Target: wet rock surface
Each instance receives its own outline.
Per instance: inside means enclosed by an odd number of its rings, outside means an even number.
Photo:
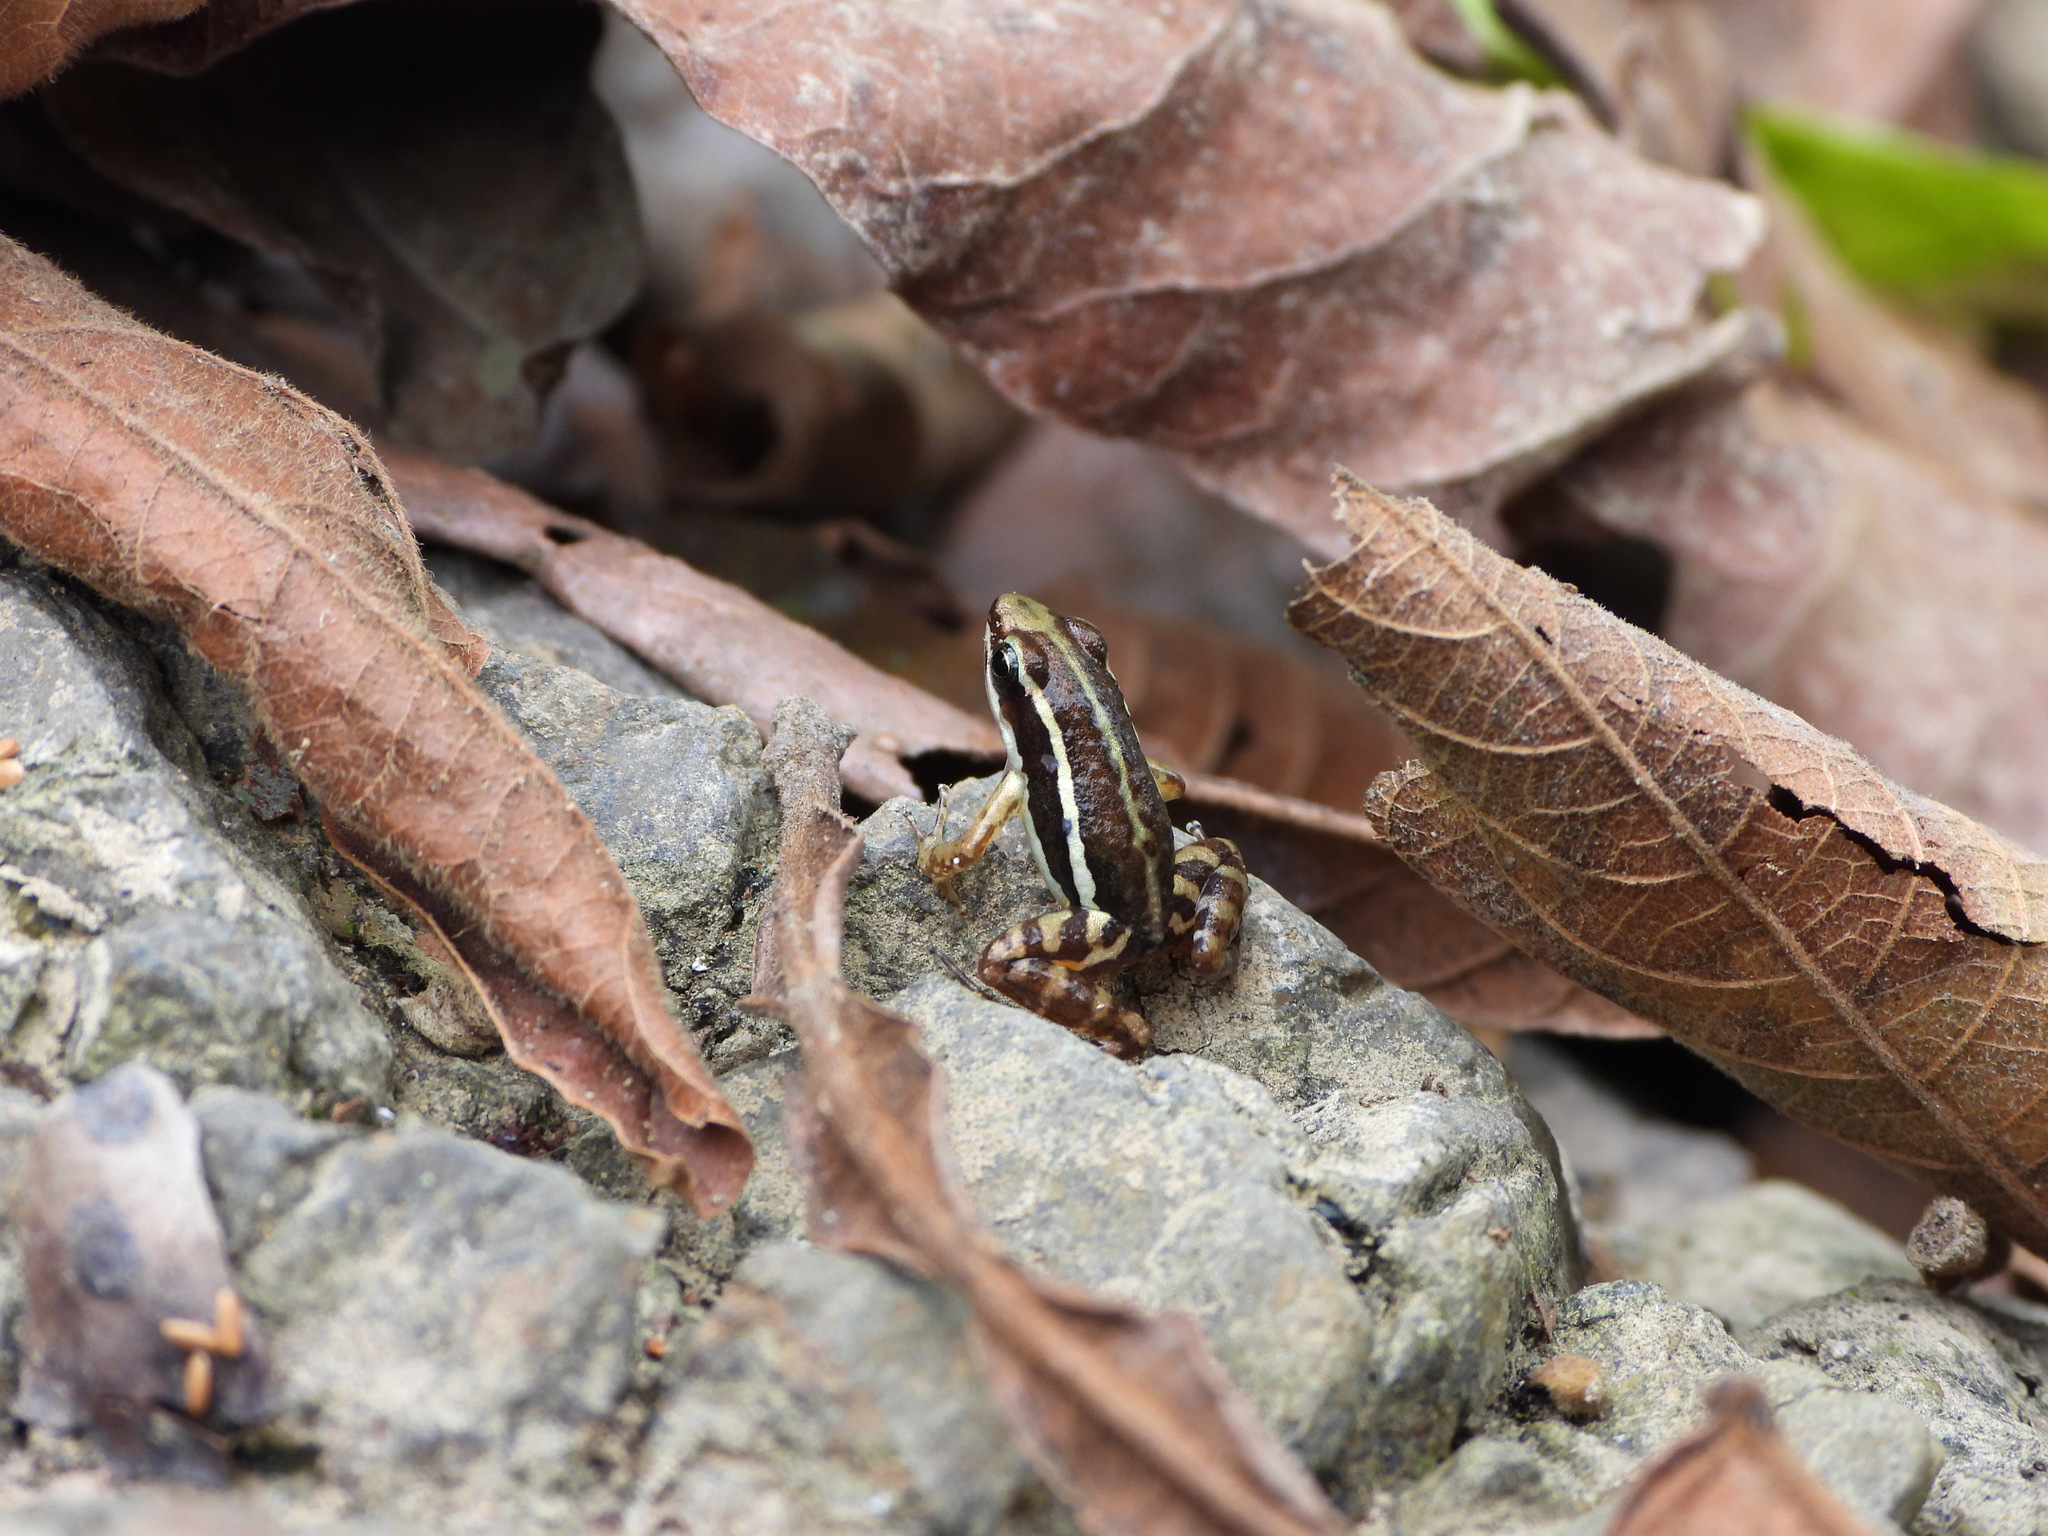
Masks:
[[[755,733],[737,713],[694,703],[503,571],[440,566],[505,650],[479,679],[593,817],[647,912],[673,996],[763,1150],[760,1172],[731,1214],[705,1222],[649,1191],[603,1129],[504,1060],[460,983],[419,951],[408,928],[328,854],[293,785],[268,770],[238,691],[148,626],[17,564],[0,581],[0,731],[22,739],[29,778],[0,801],[0,1022],[12,1075],[46,1093],[146,1057],[187,1093],[232,1280],[269,1340],[277,1395],[262,1422],[236,1432],[228,1504],[116,1488],[90,1443],[41,1428],[0,1448],[0,1533],[238,1530],[948,1532],[1064,1536],[1073,1526],[1003,1428],[978,1374],[956,1297],[874,1261],[810,1248],[780,1120],[794,1057],[783,1025],[739,1010],[777,826]],[[1026,1262],[1123,1299],[1194,1315],[1255,1408],[1374,1532],[1594,1532],[1608,1501],[1649,1456],[1699,1422],[1703,1389],[1733,1371],[1761,1380],[1795,1449],[1866,1518],[1918,1533],[2038,1530],[2045,1315],[1900,1282],[1895,1247],[1807,1193],[1755,1184],[1729,1144],[1622,1114],[1583,1084],[1531,1081],[1557,1116],[1593,1227],[1642,1279],[1587,1287],[1551,1132],[1492,1056],[1431,1006],[1387,987],[1316,924],[1259,886],[1236,975],[1209,987],[1153,960],[1127,978],[1163,1052],[1133,1067],[956,981],[991,935],[1048,903],[1014,827],[947,905],[914,868],[932,808],[894,801],[871,816],[847,915],[848,980],[913,1017],[948,1076],[947,1117],[959,1166],[989,1226]],[[1560,1352],[1596,1361],[1607,1393],[1599,1416],[1572,1420],[1522,1385],[1531,1367]],[[36,1095],[0,1088],[0,1194],[16,1209],[30,1141],[50,1112]],[[23,1289],[16,1222],[0,1227],[0,1377],[17,1387]]]

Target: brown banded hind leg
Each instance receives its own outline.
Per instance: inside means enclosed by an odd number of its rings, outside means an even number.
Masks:
[[[1236,943],[1249,890],[1248,876],[1242,854],[1234,843],[1224,837],[1208,837],[1179,849],[1175,861],[1173,902],[1169,920],[1170,933],[1184,945],[1190,970],[1206,980],[1225,976],[1236,964]]]
[[[1125,962],[1131,936],[1129,928],[1111,915],[1096,910],[1062,909],[1017,924],[990,942],[979,959],[978,974],[988,986],[1033,1012],[1101,1044],[1123,1059],[1136,1059],[1150,1046],[1151,1028],[1143,1016],[1121,1002],[1090,975],[1119,970]]]

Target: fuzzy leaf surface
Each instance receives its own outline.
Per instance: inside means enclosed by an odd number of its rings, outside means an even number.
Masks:
[[[185,17],[205,0],[0,0],[0,97],[15,95],[48,79],[99,38],[116,30]]]
[[[1359,547],[1317,574],[1290,616],[1302,630],[1345,653],[1362,685],[1408,734],[1422,760],[1377,780],[1366,809],[1391,846],[1433,884],[1530,953],[1696,1047],[1784,1112],[1969,1202],[2024,1244],[2048,1238],[2048,864],[1951,809],[1893,784],[1846,744],[1720,677],[1545,575],[1499,557],[1425,503],[1394,498],[1347,479],[1340,494]]]

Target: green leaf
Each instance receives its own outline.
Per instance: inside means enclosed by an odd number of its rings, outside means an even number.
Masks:
[[[2008,319],[2048,320],[2048,169],[2029,160],[1970,152],[1897,129],[1830,121],[1781,109],[1752,109],[1749,124],[1776,175],[1801,202],[1844,262],[1864,281],[1906,298]]]
[[[1492,0],[1453,0],[1456,10],[1468,29],[1484,50],[1494,73],[1503,78],[1525,80],[1540,86],[1556,86],[1562,83],[1555,70],[1501,19]]]

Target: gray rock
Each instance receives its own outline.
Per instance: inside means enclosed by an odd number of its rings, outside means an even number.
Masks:
[[[19,1331],[27,1294],[20,1235],[14,1220],[0,1218],[0,1402],[12,1402],[19,1387],[20,1363]],[[41,1103],[18,1089],[0,1087],[0,1217],[15,1208],[32,1141],[45,1111]]]
[[[1660,1284],[1674,1297],[1708,1308],[1736,1331],[1753,1328],[1786,1308],[1873,1279],[1918,1280],[1900,1245],[1887,1235],[1804,1185],[1769,1179],[1670,1213],[1666,1219],[1609,1234],[1614,1254],[1628,1275]]]
[[[1575,1209],[1591,1231],[1604,1237],[1611,1231],[1673,1218],[1693,1204],[1738,1190],[1753,1178],[1752,1158],[1733,1137],[1644,1116],[1590,1076],[1553,1044],[1526,1035],[1512,1039],[1506,1062],[1519,1088],[1556,1134],[1571,1181]]]
[[[1881,1397],[1839,1389],[1807,1363],[1760,1361],[1740,1347],[1717,1318],[1642,1281],[1623,1281],[1587,1287],[1559,1308],[1555,1349],[1596,1359],[1602,1366],[1608,1406],[1596,1420],[1573,1423],[1541,1403],[1506,1404],[1480,1434],[1383,1511],[1385,1528],[1402,1536],[1594,1536],[1606,1528],[1611,1502],[1653,1456],[1705,1422],[1705,1390],[1726,1376],[1745,1375],[1759,1381],[1792,1448],[1843,1501],[1878,1530],[1913,1519],[1941,1461],[1941,1449],[1917,1414]]]
[[[1197,1320],[1227,1371],[1272,1427],[1316,1466],[1348,1480],[1384,1384],[1372,1368],[1373,1312],[1345,1272],[1344,1253],[1290,1188],[1289,1151],[1301,1160],[1304,1140],[1259,1088],[1194,1058],[1157,1057],[1132,1070],[1057,1025],[932,978],[891,999],[891,1005],[921,1026],[926,1049],[947,1072],[947,1115],[958,1164],[983,1218],[1018,1261],[1146,1309],[1184,1311]]]
[[[1220,987],[1194,987],[1163,971],[1138,983],[1161,1039],[1183,1049],[1131,1068],[1060,1029],[930,974],[932,935],[970,961],[978,940],[1046,903],[1013,830],[964,884],[971,912],[957,918],[915,871],[915,821],[931,811],[892,801],[865,824],[868,847],[849,906],[846,964],[856,984],[883,995],[922,1026],[927,1049],[948,1070],[947,1114],[960,1165],[985,1220],[1023,1261],[1138,1304],[1190,1312],[1255,1406],[1345,1496],[1428,1467],[1505,1384],[1537,1310],[1568,1290],[1577,1255],[1558,1218],[1558,1177],[1546,1134],[1488,1053],[1431,1006],[1388,988],[1320,927],[1259,887],[1248,912],[1245,957],[1236,976]],[[802,1212],[775,1121],[788,1062],[778,1057],[725,1079],[761,1140],[762,1166],[726,1233],[795,1234]]]
[[[722,1072],[789,1044],[786,1028],[732,1006],[750,988],[754,914],[772,876],[776,815],[755,726],[739,711],[670,698],[638,698],[617,692],[576,671],[500,653],[483,669],[478,685],[520,730],[594,823],[634,890],[681,1013],[714,1068]]]
[[[56,581],[16,569],[0,569],[0,720],[20,742],[28,777],[0,798],[0,1017],[10,1058],[50,1078],[89,1079],[130,1058],[145,1057],[186,1087],[216,1080],[325,1100],[383,1095],[389,1056],[388,1040],[321,939],[275,845],[245,807],[206,776],[204,753],[160,691],[162,678],[148,649]]]
[[[1863,1285],[1790,1309],[1742,1336],[1744,1345],[1761,1358],[1801,1361],[1819,1369],[1834,1384],[1902,1404],[1927,1424],[1947,1455],[1913,1527],[1924,1536],[2031,1536],[2048,1528],[2048,1416],[2040,1396],[2048,1368],[2034,1344],[2003,1318],[1963,1300],[1936,1296],[1914,1282],[1889,1281]]]
[[[639,1489],[625,1521],[629,1536],[711,1529],[727,1536],[807,1536],[814,1532],[944,1532],[951,1536],[981,1536],[996,1529],[1021,1489],[1036,1480],[983,1386],[966,1344],[964,1306],[954,1294],[876,1261],[783,1243],[764,1247],[747,1260],[670,1372],[661,1413],[649,1434]]]
[[[1918,1414],[1896,1402],[1870,1394],[1816,1389],[1800,1379],[1812,1374],[1801,1367],[1793,1384],[1784,1383],[1782,1362],[1753,1371],[1773,1397],[1779,1429],[1793,1450],[1846,1507],[1877,1529],[1910,1523],[1922,1509],[1945,1457],[1943,1450]]]
[[[274,1436],[318,1448],[323,1472],[365,1509],[444,1530],[580,1531],[591,1473],[578,1456],[597,1424],[617,1407],[638,1355],[633,1308],[643,1268],[660,1240],[660,1221],[650,1210],[604,1203],[559,1167],[527,1162],[435,1130],[415,1129],[341,1145],[321,1158],[309,1192],[243,1260],[242,1280],[249,1299],[270,1322],[286,1417]]]
[[[58,1498],[0,1511],[0,1536],[281,1536],[285,1528],[271,1513],[240,1499],[218,1495],[150,1491],[137,1494],[104,1494]],[[395,1527],[363,1521],[320,1521],[306,1524],[294,1519],[290,1526],[293,1536],[400,1536]]]
[[[192,1095],[188,1105],[199,1124],[205,1179],[226,1237],[228,1252],[237,1261],[264,1239],[310,1190],[319,1157],[359,1134],[353,1128],[299,1117],[273,1097],[215,1084],[198,1090]]]

